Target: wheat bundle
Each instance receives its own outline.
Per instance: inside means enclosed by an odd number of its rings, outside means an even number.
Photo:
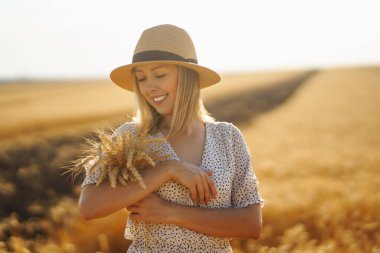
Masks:
[[[86,144],[81,157],[73,162],[73,166],[69,169],[75,176],[78,174],[87,170],[88,175],[100,170],[100,175],[96,181],[96,185],[100,185],[107,177],[110,184],[114,189],[119,184],[124,186],[131,182],[137,182],[141,187],[146,188],[145,184],[139,172],[141,170],[150,167],[154,167],[157,163],[167,159],[169,155],[160,155],[160,152],[156,150],[149,150],[148,146],[153,143],[163,142],[166,138],[148,138],[148,133],[147,129],[143,129],[135,135],[128,132],[121,132],[114,131],[115,134],[109,134],[102,130],[96,128],[95,133],[99,142],[92,139],[86,138]]]

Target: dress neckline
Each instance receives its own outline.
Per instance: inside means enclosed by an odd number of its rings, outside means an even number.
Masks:
[[[208,127],[208,122],[204,122],[205,124],[205,139],[204,141],[202,153],[201,160],[200,164],[195,164],[200,167],[203,165],[205,157],[207,146],[209,133],[208,131],[209,125]],[[170,143],[167,139],[160,130],[159,132],[158,130],[159,135],[164,138],[165,138],[167,145],[174,156],[175,156],[176,160],[177,160],[181,161],[180,157],[179,157],[174,149]]]

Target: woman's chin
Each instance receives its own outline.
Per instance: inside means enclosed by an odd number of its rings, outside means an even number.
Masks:
[[[172,112],[169,112],[165,110],[161,110],[156,108],[157,111],[161,116],[166,117],[171,117],[172,116]]]

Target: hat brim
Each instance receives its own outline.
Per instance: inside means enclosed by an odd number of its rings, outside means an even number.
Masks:
[[[200,88],[204,88],[215,84],[221,81],[220,75],[216,72],[210,69],[197,64],[193,63],[179,61],[161,60],[156,61],[147,61],[134,63],[121,66],[115,69],[110,73],[110,77],[113,82],[122,88],[133,92],[134,90],[132,70],[134,67],[139,66],[145,64],[153,63],[172,64],[183,66],[198,72],[199,76],[199,82]]]

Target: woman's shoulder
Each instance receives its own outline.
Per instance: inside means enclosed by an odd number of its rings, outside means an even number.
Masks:
[[[232,145],[236,145],[236,143],[243,144],[245,143],[244,137],[241,131],[237,126],[230,122],[222,121],[215,121],[213,122],[209,122],[210,126],[211,124],[212,131],[217,138],[222,139],[227,143],[231,144]]]
[[[237,131],[241,132],[240,131],[237,126],[236,127],[233,123],[225,121],[211,121],[207,123],[211,126],[211,127],[220,132],[229,133],[227,134],[232,134],[236,132]]]

